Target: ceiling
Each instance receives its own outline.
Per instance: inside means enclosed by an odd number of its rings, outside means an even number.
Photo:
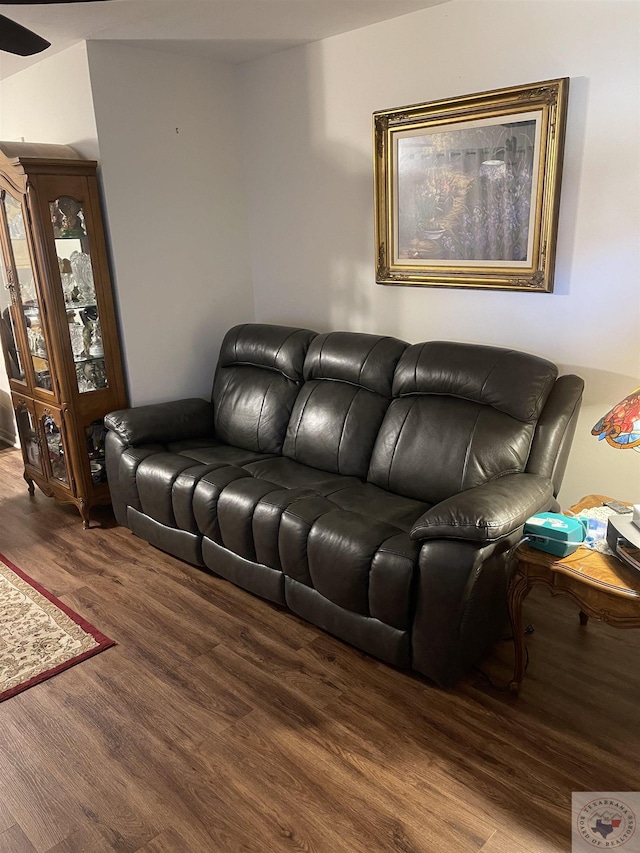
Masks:
[[[121,40],[145,47],[223,59],[235,63],[250,61],[287,48],[315,41],[446,2],[451,0],[112,0],[106,2],[19,6],[4,4],[0,1],[0,13],[33,30],[51,42],[51,48],[33,57],[18,57],[0,52],[0,80],[80,41],[94,39]]]

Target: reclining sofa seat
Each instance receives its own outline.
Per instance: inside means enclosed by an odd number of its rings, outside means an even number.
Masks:
[[[444,342],[409,345],[394,338],[347,332],[315,333],[309,330],[249,323],[230,330],[222,345],[211,401],[185,400],[111,413],[107,418],[107,468],[116,519],[152,544],[196,565],[203,565],[249,591],[286,606],[305,619],[391,664],[415,669],[443,685],[452,684],[502,631],[506,615],[506,591],[511,571],[510,554],[529,514],[552,507],[561,481],[581,399],[582,381],[573,375],[558,378],[555,366],[540,358],[501,348]]]

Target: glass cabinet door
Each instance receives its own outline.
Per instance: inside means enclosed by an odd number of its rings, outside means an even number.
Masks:
[[[9,244],[12,257],[7,260],[7,273],[14,281],[8,281],[9,285],[13,286],[17,304],[20,309],[25,328],[28,347],[27,359],[33,372],[34,387],[48,391],[52,391],[52,382],[48,351],[42,320],[41,308],[36,288],[34,272],[28,245],[25,224],[21,204],[5,191],[2,195],[3,212],[7,223]],[[26,369],[26,364],[20,366]],[[13,328],[15,338],[15,324]]]
[[[67,321],[75,369],[78,392],[82,394],[110,387],[105,363],[101,324],[95,288],[89,238],[87,230],[83,203],[70,196],[61,196],[49,204],[54,239],[67,316]]]
[[[15,414],[20,443],[23,453],[25,464],[37,470],[38,473],[43,473],[43,466],[41,448],[41,441],[33,402],[25,399],[16,398],[15,403]]]
[[[70,482],[67,461],[67,451],[60,410],[52,409],[36,403],[36,411],[38,415],[40,433],[43,437],[45,463],[49,480],[68,486]]]
[[[3,286],[0,290],[0,334],[5,360],[8,378],[26,386],[25,375],[23,364],[23,354],[18,331],[19,315],[19,308],[15,295],[15,288],[9,285],[8,275],[14,276],[11,268],[7,267],[3,260],[0,264],[0,282]]]

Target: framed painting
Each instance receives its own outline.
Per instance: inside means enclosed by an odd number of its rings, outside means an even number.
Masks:
[[[564,78],[374,113],[374,144],[376,280],[381,284],[484,288],[552,292],[569,79]]]

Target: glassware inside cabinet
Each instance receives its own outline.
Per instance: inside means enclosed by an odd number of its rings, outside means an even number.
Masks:
[[[62,433],[60,429],[52,416],[45,414],[42,418],[42,426],[47,446],[48,455],[51,472],[53,478],[65,484],[69,484]]]
[[[34,379],[36,387],[51,391],[52,385],[48,354],[41,319],[41,313],[35,283],[35,279],[29,252],[21,204],[6,192],[3,200],[11,247],[17,278],[14,286],[19,297],[26,329],[28,345],[34,372]]]
[[[90,462],[91,479],[94,484],[102,483],[107,481],[105,455],[105,446],[106,430],[102,420],[96,420],[84,429],[87,439],[87,450]]]
[[[89,240],[82,203],[69,196],[61,196],[49,205],[62,286],[66,306],[70,340],[75,365],[78,392],[85,393],[109,387],[104,356],[103,340],[93,274]]]
[[[35,419],[26,404],[23,402],[17,405],[15,410],[17,426],[21,445],[25,453],[28,463],[42,472],[41,452],[40,443]]]

